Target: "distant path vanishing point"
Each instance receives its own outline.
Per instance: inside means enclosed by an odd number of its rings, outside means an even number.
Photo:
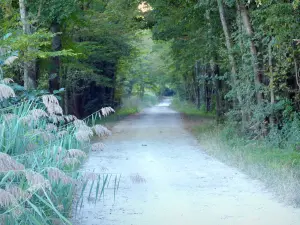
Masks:
[[[161,104],[145,110],[141,113],[130,117],[120,122],[114,127],[112,136],[104,142],[108,147],[102,152],[92,152],[83,169],[97,172],[122,173],[122,178],[115,202],[113,194],[109,192],[105,193],[104,199],[96,205],[92,203],[84,202],[84,207],[74,220],[74,224],[83,225],[300,225],[300,210],[279,203],[271,194],[266,191],[261,183],[251,179],[236,169],[228,166],[209,156],[202,151],[195,138],[185,130],[180,115],[169,107],[170,100],[166,99]]]

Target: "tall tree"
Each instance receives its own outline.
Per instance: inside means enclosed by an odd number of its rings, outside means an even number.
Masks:
[[[262,93],[261,89],[262,83],[262,75],[263,77],[262,71],[263,71],[260,67],[258,60],[258,55],[257,48],[254,41],[254,33],[252,25],[250,19],[249,12],[245,5],[242,1],[238,0],[236,0],[237,6],[238,9],[241,14],[242,20],[247,34],[249,38],[251,55],[252,55],[252,61],[254,76],[255,86],[256,90],[257,102],[260,103],[262,102]]]
[[[30,60],[25,60],[23,65],[24,75],[24,85],[25,89],[29,90],[31,89],[35,89],[37,85],[37,73],[36,62],[35,58]],[[28,11],[27,7],[25,0],[19,0],[19,4],[21,21],[23,29],[23,33],[26,35],[31,35],[32,33],[32,29],[30,23],[28,19]],[[29,48],[28,48],[29,53],[33,49]]]
[[[58,90],[60,87],[60,74],[61,64],[61,60],[59,56],[55,56],[51,58],[51,65],[49,81],[49,89],[52,94],[54,90]],[[59,22],[53,21],[50,29],[54,36],[52,40],[52,49],[54,52],[62,50],[62,45],[61,34],[58,33],[62,30],[60,30],[60,24],[58,23]]]

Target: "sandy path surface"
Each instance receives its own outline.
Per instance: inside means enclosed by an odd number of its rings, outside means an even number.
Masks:
[[[251,179],[234,168],[229,167],[205,154],[193,136],[185,130],[180,115],[168,107],[168,100],[166,100],[157,106],[145,110],[141,114],[132,116],[117,124],[113,130],[113,134],[105,143],[107,147],[104,152],[93,152],[84,166],[83,170],[99,172],[122,173],[122,178],[115,202],[112,193],[106,192],[104,197],[96,204],[84,201],[84,207],[73,222],[80,225],[176,225],[300,225],[300,210],[279,203],[271,194],[266,191],[261,183]]]

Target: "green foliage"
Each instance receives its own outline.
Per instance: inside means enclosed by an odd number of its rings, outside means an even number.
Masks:
[[[154,42],[152,39],[150,30],[138,31],[135,35],[139,38],[132,42],[132,47],[136,51],[132,51],[131,55],[123,57],[120,61],[118,67],[118,85],[121,89],[121,95],[124,96],[136,95],[142,97],[148,92],[152,92],[160,96],[166,86],[170,83],[167,76],[170,62],[169,55],[168,57],[169,49],[169,44],[165,42]]]
[[[21,52],[20,57],[21,55],[20,60],[25,61],[29,61],[33,59],[40,58],[47,58],[59,56],[69,56],[74,57],[78,55],[79,54],[75,54],[72,50],[65,50],[53,52],[49,51],[43,51],[45,48],[50,46],[51,44],[51,40],[54,36],[55,35],[45,30],[40,30],[31,35],[13,35],[6,39],[0,41],[0,46],[4,46],[9,48],[11,52],[12,51],[17,51]],[[29,52],[28,49],[32,49]]]
[[[0,45],[19,52],[19,64],[14,64],[14,78],[18,81],[26,80],[15,72],[22,69],[23,62],[37,62],[37,68],[32,77],[38,77],[37,84],[39,88],[48,89],[54,77],[57,86],[65,87],[66,91],[64,102],[69,102],[66,110],[74,110],[77,116],[81,117],[95,111],[101,106],[119,104],[119,99],[113,99],[115,89],[117,65],[122,57],[129,56],[132,49],[129,42],[136,38],[132,35],[140,26],[140,21],[135,19],[142,15],[138,8],[139,1],[129,1],[125,0],[111,1],[104,0],[80,1],[69,0],[65,1],[54,0],[48,1],[37,1],[27,0],[25,4],[27,12],[27,20],[30,25],[30,34],[24,35],[19,22],[20,18],[18,1],[6,1],[0,3],[1,14],[0,21],[2,34],[10,32],[14,34],[6,40],[1,41]],[[72,98],[76,95],[85,99],[80,106],[78,98]]]
[[[80,11],[80,1],[76,2],[72,0],[67,0],[61,1],[57,0],[41,1],[36,1],[30,0],[26,3],[31,6],[29,8],[32,15],[36,14],[38,12],[38,18],[42,24],[46,25],[50,24],[54,22],[60,23],[64,22],[71,17],[76,15],[76,11],[78,14]]]
[[[215,112],[206,112],[204,107],[203,109],[203,107],[199,109],[192,103],[186,101],[182,101],[178,98],[175,98],[172,102],[172,107],[178,111],[182,113],[191,119],[201,118],[214,118],[215,116]]]
[[[169,69],[168,77],[181,100],[188,100],[194,103],[199,108],[205,108],[217,112],[218,118],[222,113],[227,119],[238,131],[243,133],[249,138],[263,138],[272,130],[277,130],[280,134],[282,126],[292,123],[294,112],[299,110],[299,46],[297,39],[299,35],[299,11],[295,6],[296,2],[276,1],[230,1],[220,1],[225,13],[225,22],[227,26],[229,37],[224,38],[224,26],[221,22],[220,12],[220,5],[215,1],[177,1],[179,2],[154,0],[149,2],[153,8],[151,15],[153,38],[163,40],[168,40],[171,46],[172,63],[168,65]],[[250,25],[244,22],[242,12],[250,19]],[[219,69],[217,75],[211,68],[217,65]],[[257,98],[259,92],[264,98],[259,102]],[[248,29],[251,29],[253,37],[249,37]],[[233,67],[236,74],[232,73]],[[230,46],[228,51],[228,41]]]
[[[77,107],[83,107],[84,111],[79,114],[87,115],[95,111],[101,106],[109,104],[114,106],[120,103],[120,99],[115,93],[118,88],[116,84],[117,76],[117,66],[123,57],[128,57],[132,49],[129,43],[133,38],[131,34],[135,28],[135,23],[132,19],[137,13],[137,3],[125,1],[101,1],[96,0],[90,2],[90,4],[82,2],[78,4],[85,9],[80,12],[80,21],[72,19],[62,35],[64,46],[70,46],[77,53],[81,54],[82,57],[75,59],[66,59],[63,63],[62,76],[64,80],[63,85],[70,94],[77,95],[86,95],[85,101],[83,106],[78,105],[76,101],[71,103]]]
[[[25,79],[25,67],[29,61],[36,69],[29,71],[40,89],[48,89],[53,82],[58,90],[53,91],[64,104],[64,110],[73,112],[79,117],[92,114],[87,120],[86,124],[94,124],[97,118],[99,108],[106,105],[121,106],[116,115],[121,117],[138,111],[157,102],[157,96],[161,96],[167,88],[174,90],[178,95],[173,104],[176,109],[194,119],[204,117],[217,117],[219,122],[224,116],[227,124],[220,135],[232,150],[236,147],[242,150],[231,153],[238,160],[242,158],[252,164],[257,163],[258,167],[265,163],[266,167],[284,169],[284,163],[297,168],[299,158],[294,151],[298,151],[300,143],[299,123],[300,97],[300,81],[299,0],[289,1],[259,0],[245,1],[223,0],[219,1],[211,0],[149,0],[152,9],[146,12],[138,11],[139,0],[47,0],[25,0],[27,19],[31,32],[21,31],[19,1],[3,0],[0,4],[0,35],[7,37],[0,41],[1,65],[12,52],[19,56],[15,64],[3,67],[3,71],[20,83]],[[52,167],[59,168],[73,178],[79,178],[73,173],[79,165],[73,166],[63,166],[47,153],[55,147],[76,148],[90,147],[89,143],[82,145],[76,138],[77,127],[62,120],[56,126],[68,133],[66,137],[58,138],[56,132],[45,132],[46,125],[54,124],[57,117],[39,119],[35,127],[43,131],[39,134],[30,125],[26,126],[19,121],[29,115],[30,109],[46,109],[39,97],[49,93],[41,90],[26,91],[18,84],[12,83],[8,85],[18,94],[15,98],[6,99],[0,103],[5,113],[0,116],[0,142],[1,151],[12,155],[29,170],[33,170],[48,178],[45,168]],[[52,189],[39,190],[19,205],[30,212],[18,217],[0,204],[0,210],[7,214],[5,223],[15,224],[21,221],[25,224],[54,223],[50,218],[54,217],[64,221],[71,206],[70,196],[74,190],[72,185],[52,184]],[[25,176],[9,178],[26,190],[30,185]],[[10,124],[4,121],[7,112],[15,114],[17,118]],[[97,187],[105,185],[108,177],[97,176]],[[34,157],[28,157],[27,145],[35,144],[39,146],[29,151]],[[4,173],[0,189],[8,183]],[[82,182],[82,190],[93,184]],[[82,204],[83,192],[81,192],[77,207]],[[45,140],[41,134],[54,137]],[[96,196],[102,192],[98,187]],[[208,131],[204,126],[201,132]],[[63,206],[64,210],[57,210]]]

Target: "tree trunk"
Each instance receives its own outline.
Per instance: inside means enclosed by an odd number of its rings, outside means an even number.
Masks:
[[[211,111],[209,109],[209,94],[208,79],[207,77],[209,76],[208,73],[208,68],[206,64],[204,70],[205,77],[203,81],[203,87],[204,95],[205,111],[207,112]]]
[[[78,94],[73,86],[72,94],[73,102],[72,106],[73,104],[73,110],[72,114],[74,114],[77,118],[81,118],[82,115],[81,110],[82,106],[81,108],[81,94]]]
[[[110,95],[110,105],[111,107],[115,107],[115,94],[117,86],[116,75],[117,74],[113,74],[113,88],[111,88]]]
[[[186,74],[184,74],[183,77],[184,90],[185,94],[184,92],[185,101],[186,99],[188,102],[189,98],[189,91],[188,87]]]
[[[208,112],[208,108],[207,95],[207,85],[206,78],[203,82],[203,102],[205,105],[205,111]]]
[[[143,84],[141,84],[140,89],[140,93],[139,94],[141,99],[143,99],[144,98],[145,88]]]
[[[60,75],[59,77],[60,71],[60,57],[58,56],[54,57],[52,57],[51,62],[52,65],[51,65],[49,81],[49,89],[50,93],[53,93],[54,90],[58,90],[60,87]],[[53,22],[51,25],[51,32],[55,34],[57,34],[53,37],[52,42],[52,50],[55,51],[60,51],[62,48],[62,43],[60,34],[58,34],[60,31],[60,26],[57,22]]]
[[[217,0],[219,12],[220,17],[224,34],[228,53],[229,61],[231,66],[232,72],[232,77],[233,85],[237,87],[238,86],[237,77],[238,74],[236,62],[233,55],[232,44],[231,38],[228,27],[227,22],[225,17],[224,6],[222,0]],[[243,102],[242,97],[240,91],[237,90],[236,95],[237,93],[237,99],[240,106],[242,119],[242,129],[246,128],[245,127],[245,124],[247,120],[247,116],[245,111],[243,108]]]
[[[224,34],[226,43],[226,48],[227,46],[229,60],[232,68],[232,74],[236,76],[237,74],[237,68],[235,60],[232,53],[232,44],[230,35],[226,20],[225,16],[224,7],[222,0],[217,0],[218,4],[219,12],[221,21]],[[235,80],[237,78],[235,77],[234,77]]]
[[[227,23],[225,16],[224,7],[222,0],[217,0],[219,12],[220,17],[224,34],[227,48],[229,61],[231,66],[233,83],[236,87],[237,85],[237,69],[236,62],[233,55],[231,38],[230,35]],[[242,105],[243,102],[242,101],[241,95],[238,90],[237,93],[237,98],[240,105]]]
[[[24,86],[26,90],[34,89],[36,88],[37,70],[37,65],[36,60],[32,60],[30,61],[25,61],[24,64],[24,78],[23,76],[24,82]],[[28,21],[27,15],[27,11],[25,3],[25,0],[19,0],[19,4],[21,21],[23,29],[23,33],[27,35],[30,35],[32,32],[31,27]],[[33,49],[28,49],[28,51],[31,51]]]
[[[63,101],[64,99],[63,103],[64,107],[64,114],[68,115],[69,113],[69,96],[68,92],[69,94],[69,89],[67,86],[65,89],[64,96]]]
[[[294,69],[296,81],[299,91],[300,91],[300,79],[299,81],[300,75],[299,77],[300,73],[300,69],[298,69],[298,61],[295,54],[294,55]]]
[[[221,97],[220,91],[222,88],[221,80],[217,77],[219,77],[220,70],[219,72],[219,66],[214,63],[216,62],[212,61],[211,62],[211,66],[212,74],[214,78],[215,93],[216,99],[216,113],[217,121],[219,121],[222,115]]]
[[[62,76],[60,77],[62,77],[61,81],[62,85],[65,89],[65,90],[62,97],[62,107],[64,110],[64,114],[69,114],[69,89],[70,89],[68,85],[67,84],[67,77],[69,72],[69,68],[70,67],[66,66],[64,67],[63,67],[61,72]]]
[[[27,13],[28,15],[25,3],[25,0],[19,0],[20,14],[23,30],[23,33],[26,34],[31,34],[31,28],[29,23],[27,19]]]
[[[271,102],[272,106],[273,106],[275,102],[274,85],[273,69],[272,58],[272,39],[271,42],[270,42],[268,47],[269,63],[270,82],[270,94]],[[274,124],[274,116],[272,111],[271,119],[270,117],[270,122],[273,127]],[[273,111],[273,109],[271,110]]]
[[[252,57],[252,61],[254,74],[254,78],[256,91],[257,103],[261,103],[263,98],[260,89],[262,82],[262,76],[260,68],[259,70],[258,56],[257,49],[253,40],[254,33],[251,22],[250,21],[249,13],[246,7],[243,3],[238,0],[235,2],[237,3],[237,7],[241,14],[242,19],[246,32],[249,37],[250,41],[250,50]]]
[[[199,61],[196,61],[195,72],[195,78],[196,86],[197,102],[197,108],[200,109],[201,107],[201,95],[200,84],[198,80],[199,78]]]
[[[272,60],[272,43],[269,43],[268,49],[269,59],[269,64],[270,80],[270,90],[271,100],[271,104],[274,104],[275,102],[274,85],[273,69]]]
[[[193,100],[194,98],[194,103],[197,107],[198,98],[197,91],[197,84],[196,80],[197,80],[196,76],[197,72],[196,74],[196,69],[197,67],[195,63],[194,70],[192,73],[192,85],[194,97]]]
[[[206,79],[205,82],[205,88],[206,104],[206,112],[210,112],[211,110],[211,102],[210,89],[208,85],[208,81]]]

